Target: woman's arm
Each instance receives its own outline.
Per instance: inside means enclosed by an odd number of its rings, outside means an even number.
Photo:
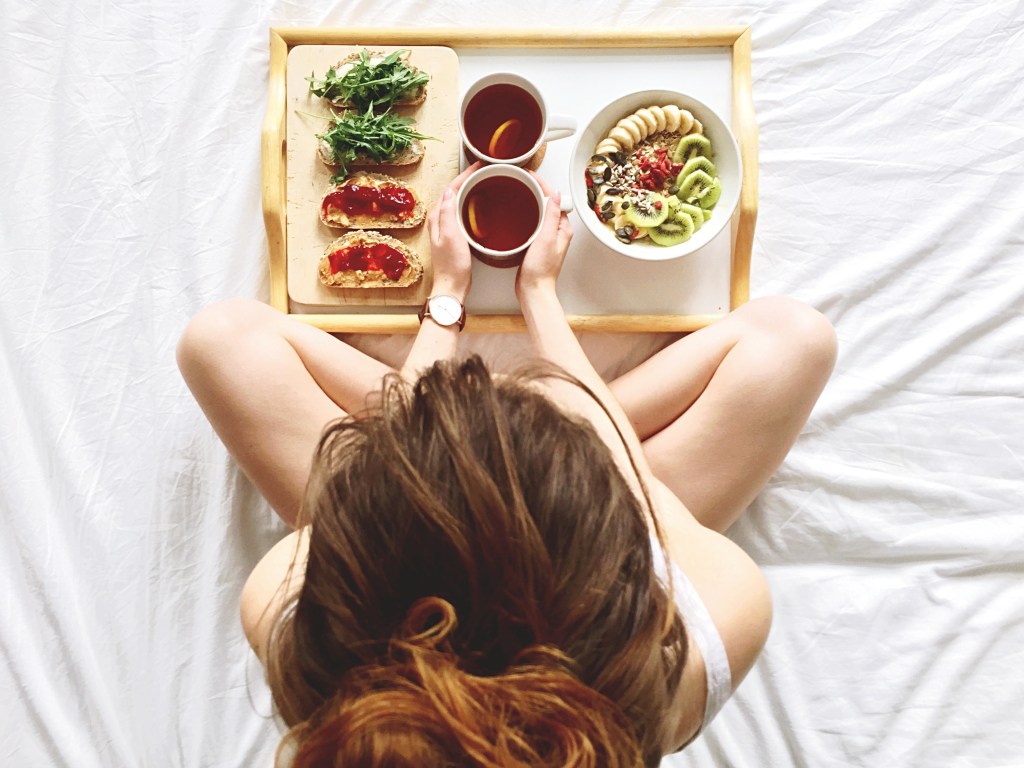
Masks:
[[[456,204],[457,192],[467,177],[481,165],[476,162],[452,181],[444,190],[440,199],[428,216],[433,276],[430,296],[449,293],[465,305],[471,282],[471,257],[468,245],[458,226]],[[442,359],[454,356],[460,331],[458,325],[443,326],[425,317],[401,370],[403,377],[414,380],[419,371]]]
[[[261,663],[266,664],[266,653],[274,627],[283,609],[301,590],[304,580],[309,543],[309,527],[293,532],[277,543],[259,562],[249,576],[243,588],[240,603],[241,621],[246,637]]]
[[[614,455],[626,478],[630,480],[639,475],[650,490],[656,482],[644,455],[640,441],[628,418],[604,381],[591,364],[568,323],[555,286],[573,233],[567,215],[560,211],[560,194],[552,192],[542,180],[538,178],[548,197],[542,230],[528,251],[517,275],[516,292],[531,339],[538,357],[555,363],[589,387],[596,395],[600,404],[570,383],[549,382],[551,396],[563,407],[586,418],[592,424]]]

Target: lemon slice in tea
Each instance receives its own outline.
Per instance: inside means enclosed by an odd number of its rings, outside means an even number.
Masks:
[[[477,200],[475,196],[468,199],[467,210],[467,215],[470,233],[478,240],[486,236],[486,231],[480,226],[480,217],[477,210]]]
[[[513,155],[511,151],[519,137],[522,128],[520,119],[513,118],[507,120],[498,127],[491,138],[488,147],[488,154],[492,157],[501,157],[499,150],[510,157]]]

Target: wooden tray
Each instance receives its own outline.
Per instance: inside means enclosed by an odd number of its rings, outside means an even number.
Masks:
[[[290,235],[288,182],[294,169],[288,167],[288,101],[289,53],[298,46],[358,46],[386,50],[398,47],[447,46],[459,52],[468,82],[490,57],[514,50],[576,54],[579,62],[589,61],[589,52],[619,56],[625,61],[663,50],[692,49],[697,58],[711,52],[728,62],[727,78],[723,83],[732,93],[722,94],[743,158],[743,178],[740,203],[729,229],[722,234],[715,269],[724,270],[722,300],[710,310],[684,314],[655,305],[653,311],[632,292],[627,310],[604,311],[604,306],[574,313],[571,301],[565,301],[571,325],[578,330],[609,331],[689,331],[704,326],[748,299],[750,259],[757,208],[757,132],[750,89],[750,28],[730,27],[694,30],[624,30],[571,33],[542,30],[447,29],[272,29],[268,112],[263,127],[263,205],[270,250],[271,305],[297,318],[332,332],[414,332],[419,326],[414,306],[346,305],[322,309],[289,300]],[[467,330],[485,332],[521,331],[525,326],[509,297],[513,270],[497,270],[475,264]],[[615,306],[616,291],[625,296],[634,286],[617,274],[617,280],[602,283],[609,306]],[[606,264],[625,274],[638,268],[617,259]],[[682,275],[688,280],[700,279],[704,273],[699,266]],[[563,140],[549,157],[568,150],[573,140]],[[572,291],[571,276],[564,274],[559,288]],[[577,225],[577,242],[590,234]],[[697,254],[711,250],[718,238]],[[579,115],[581,129],[589,116]]]

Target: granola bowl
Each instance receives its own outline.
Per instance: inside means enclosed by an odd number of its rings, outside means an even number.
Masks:
[[[570,164],[570,188],[574,206],[589,232],[606,247],[625,256],[646,261],[663,261],[682,257],[697,251],[721,233],[731,219],[738,204],[742,174],[739,147],[727,124],[711,108],[689,95],[667,90],[645,90],[621,97],[600,110],[578,136]]]

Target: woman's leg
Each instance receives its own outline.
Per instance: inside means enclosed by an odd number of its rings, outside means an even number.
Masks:
[[[290,525],[294,525],[309,474],[313,452],[326,423],[361,409],[369,392],[378,388],[384,375],[392,369],[319,330],[298,322],[257,301],[229,300],[203,310],[189,324],[177,347],[178,364],[187,384],[225,446],[280,516]]]
[[[677,341],[611,383],[611,389],[624,408],[641,439],[655,475],[678,495],[700,523],[719,532],[729,527],[765,485],[795,441],[833,368],[836,350],[834,331],[826,318],[804,304],[783,297],[751,300],[714,324]]]

